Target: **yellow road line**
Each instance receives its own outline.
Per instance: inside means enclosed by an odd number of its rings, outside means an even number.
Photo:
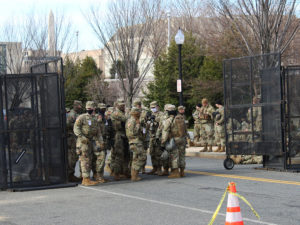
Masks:
[[[295,181],[277,180],[265,178],[252,177],[242,176],[227,174],[222,174],[209,172],[197,171],[186,170],[185,172],[187,173],[194,174],[209,176],[221,177],[226,178],[231,178],[236,179],[247,180],[263,182],[271,183],[284,184],[296,185],[300,186],[300,182]],[[152,167],[150,166],[145,167],[148,168],[152,169]]]

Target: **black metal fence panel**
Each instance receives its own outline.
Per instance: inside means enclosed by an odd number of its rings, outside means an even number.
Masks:
[[[35,68],[39,73],[12,75],[0,75],[0,104],[1,110],[0,115],[1,119],[0,128],[0,144],[1,148],[0,157],[0,188],[6,188],[27,187],[66,183],[66,147],[65,124],[64,98],[63,91],[63,77],[57,73],[58,63],[53,63],[57,66],[50,72],[40,69],[49,67],[49,65],[36,66]]]
[[[281,125],[282,110],[281,71],[279,54],[270,54],[226,60],[224,62],[224,94],[225,110],[226,132],[227,153],[237,155],[247,154],[266,155],[278,155],[282,154],[282,129]]]
[[[299,169],[300,161],[300,87],[300,66],[295,66],[293,67],[287,67],[285,71],[286,71],[286,86],[287,88],[286,93],[288,105],[287,106],[287,117],[288,127],[287,125],[288,133],[287,137],[288,139],[288,154],[287,163],[289,168],[298,167]]]

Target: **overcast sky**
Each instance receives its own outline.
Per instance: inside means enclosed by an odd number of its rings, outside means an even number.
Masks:
[[[79,32],[79,51],[84,49],[85,50],[95,49],[99,48],[100,44],[96,39],[94,34],[87,23],[82,13],[88,10],[91,5],[99,4],[104,11],[108,1],[112,0],[0,0],[0,27],[8,20],[16,16],[24,15],[34,10],[34,12],[48,15],[51,9],[55,13],[56,10],[63,11],[71,20],[73,23],[74,34],[74,38],[76,35],[75,31],[78,30]]]

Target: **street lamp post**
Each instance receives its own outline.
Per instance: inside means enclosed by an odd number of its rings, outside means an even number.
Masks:
[[[177,80],[177,92],[179,92],[179,105],[183,105],[183,96],[182,79],[182,68],[181,51],[182,45],[184,42],[184,35],[180,27],[175,37],[175,41],[178,46],[179,52],[178,58],[179,68],[179,80]]]

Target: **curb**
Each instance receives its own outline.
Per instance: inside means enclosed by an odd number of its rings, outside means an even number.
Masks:
[[[186,149],[186,157],[195,157],[211,159],[219,159],[223,160],[226,159],[226,153],[224,152],[201,152],[199,151],[203,149],[203,147],[190,147]],[[214,151],[214,148],[213,149]]]

